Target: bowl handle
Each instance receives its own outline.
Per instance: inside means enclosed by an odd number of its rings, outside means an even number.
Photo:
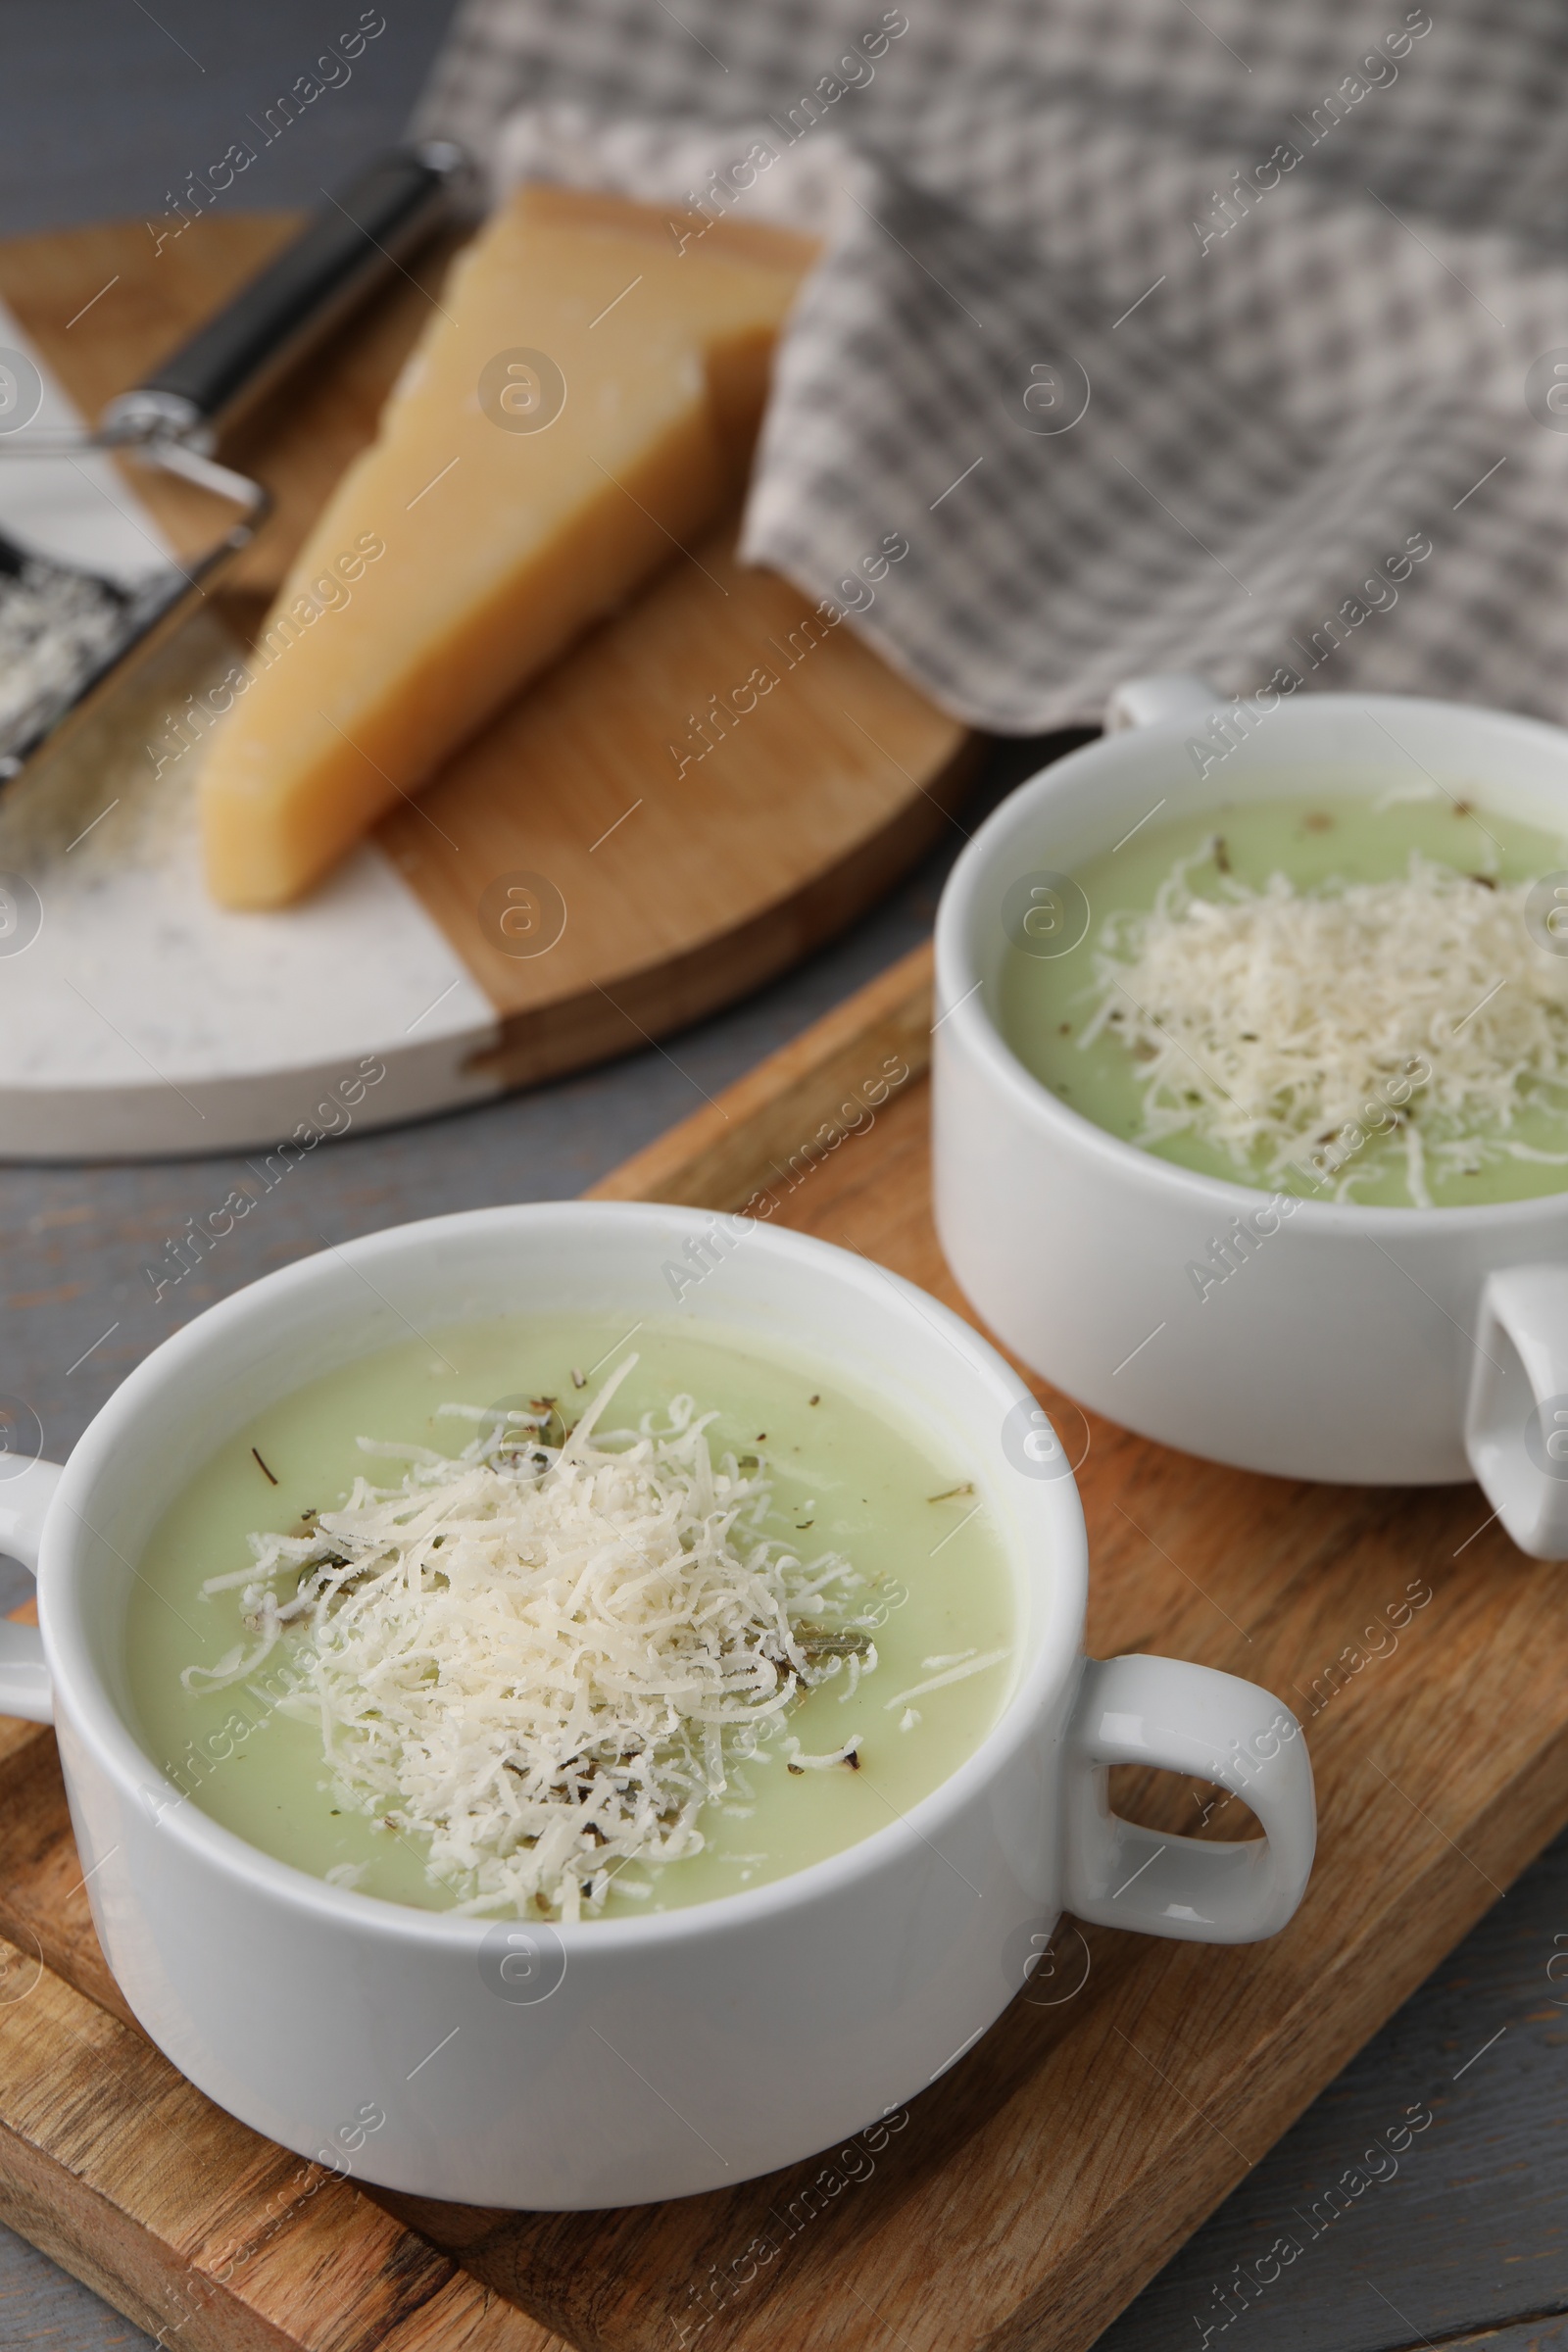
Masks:
[[[35,1574],[45,1515],[63,1472],[59,1466],[38,1460],[28,1462],[8,1476],[0,1476],[0,1555],[17,1558]],[[0,1714],[44,1724],[53,1721],[52,1692],[39,1628],[0,1618]]]
[[[1081,1920],[1180,1939],[1229,1944],[1271,1936],[1291,1920],[1305,1890],[1315,1848],[1316,1819],[1312,1773],[1300,1725],[1284,1703],[1256,1686],[1211,1668],[1151,1656],[1132,1655],[1087,1664],[1068,1731],[1065,1907]],[[1263,1828],[1265,1837],[1228,1844],[1152,1832],[1111,1813],[1107,1769],[1118,1762],[1166,1769],[1217,1784],[1246,1800]]]
[[[1523,1551],[1544,1559],[1568,1559],[1568,1266],[1519,1265],[1492,1273],[1483,1286],[1465,1425],[1465,1445],[1474,1473],[1508,1535]]]
[[[1217,688],[1196,672],[1151,674],[1122,682],[1113,690],[1106,704],[1103,725],[1106,733],[1176,720],[1195,724],[1208,719],[1226,701]]]

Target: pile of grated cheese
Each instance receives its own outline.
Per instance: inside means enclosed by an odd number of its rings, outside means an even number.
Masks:
[[[1185,1131],[1227,1152],[1240,1170],[1266,1181],[1312,1173],[1301,1163],[1312,1148],[1359,1131],[1396,1136],[1410,1200],[1429,1206],[1428,1164],[1455,1174],[1501,1155],[1568,1161],[1509,1137],[1515,1115],[1540,1086],[1568,1089],[1568,960],[1541,950],[1523,919],[1531,884],[1491,884],[1412,854],[1402,879],[1331,885],[1306,894],[1277,871],[1261,892],[1223,876],[1215,898],[1193,893],[1188,875],[1214,855],[1212,841],[1171,869],[1149,911],[1108,916],[1095,966],[1100,999],[1079,1045],[1112,1033],[1131,1051],[1145,1091],[1144,1144]],[[1335,1197],[1345,1199],[1370,1168],[1365,1152],[1339,1177]],[[1568,1107],[1565,1095],[1545,1098],[1552,1108]]]
[[[292,1626],[308,1636],[296,1651],[297,1690],[279,1707],[319,1725],[325,1754],[348,1800],[427,1843],[431,1880],[473,1886],[458,1910],[540,1910],[571,1919],[602,1909],[613,1878],[627,1863],[660,1864],[701,1851],[700,1809],[722,1792],[734,1763],[755,1756],[797,1695],[848,1663],[849,1694],[877,1662],[869,1614],[847,1614],[861,1580],[843,1556],[827,1551],[808,1564],[761,1532],[772,1498],[766,1474],[745,1475],[732,1454],[715,1467],[693,1398],[673,1397],[662,1421],[594,1437],[606,1405],[638,1357],[624,1358],[559,1446],[543,1442],[549,1417],[460,1406],[441,1408],[487,1425],[458,1456],[360,1440],[363,1450],[411,1461],[400,1486],[379,1490],[361,1476],[341,1509],[320,1513],[314,1536],[253,1535],[253,1568],[208,1581],[207,1592],[236,1588],[255,1640],[210,1669],[186,1669],[186,1688],[211,1690],[247,1679]]]

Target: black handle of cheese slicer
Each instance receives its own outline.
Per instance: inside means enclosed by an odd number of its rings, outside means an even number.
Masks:
[[[173,438],[199,447],[210,443],[215,429],[261,394],[439,225],[457,215],[469,172],[463,150],[447,142],[431,142],[382,155],[336,192],[294,239],[218,314],[152,370],[140,385],[117,397],[105,413],[99,429],[115,439]]]

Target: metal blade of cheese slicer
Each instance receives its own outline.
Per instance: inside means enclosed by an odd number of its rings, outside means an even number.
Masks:
[[[461,150],[444,141],[388,153],[357,175],[226,306],[133,388],[115,398],[93,431],[31,430],[25,355],[0,355],[0,784],[53,766],[53,754],[122,697],[134,704],[138,678],[161,667],[159,694],[178,700],[179,666],[153,657],[174,643],[216,580],[254,537],[270,504],[265,488],[210,455],[219,431],[263,394],[430,233],[457,214],[466,197],[469,168]],[[92,519],[83,528],[84,474],[104,450],[179,477],[219,501],[228,518],[211,545],[191,560],[145,560],[150,538],[127,514],[107,475],[99,485],[105,546],[115,542],[118,561],[92,561]],[[191,631],[195,669],[212,669],[214,631]],[[114,735],[96,722],[90,730],[95,752]]]

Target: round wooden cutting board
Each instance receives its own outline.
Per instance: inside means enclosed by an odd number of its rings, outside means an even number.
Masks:
[[[21,846],[0,799],[0,865],[32,891],[38,918],[22,953],[0,953],[0,1158],[105,1157],[267,1147],[302,1123],[382,1125],[572,1070],[666,1033],[753,990],[855,918],[932,844],[966,786],[974,741],[843,626],[806,626],[811,607],[779,576],[736,564],[732,526],[683,556],[521,696],[305,903],[277,913],[238,914],[211,906],[200,885],[190,797],[195,771],[155,775],[148,745],[191,682],[189,645],[94,753],[95,768],[42,849]],[[208,314],[296,227],[294,216],[212,213],[160,244],[145,223],[118,223],[0,244],[0,343],[24,340],[64,397],[89,418]],[[200,623],[215,670],[249,644],[303,533],[344,466],[365,443],[452,255],[447,245],[368,304],[231,435],[218,454],[273,492],[273,516]],[[163,476],[125,470],[125,507],[184,555],[212,540],[211,506]],[[729,698],[761,663],[779,684],[739,717]]]

